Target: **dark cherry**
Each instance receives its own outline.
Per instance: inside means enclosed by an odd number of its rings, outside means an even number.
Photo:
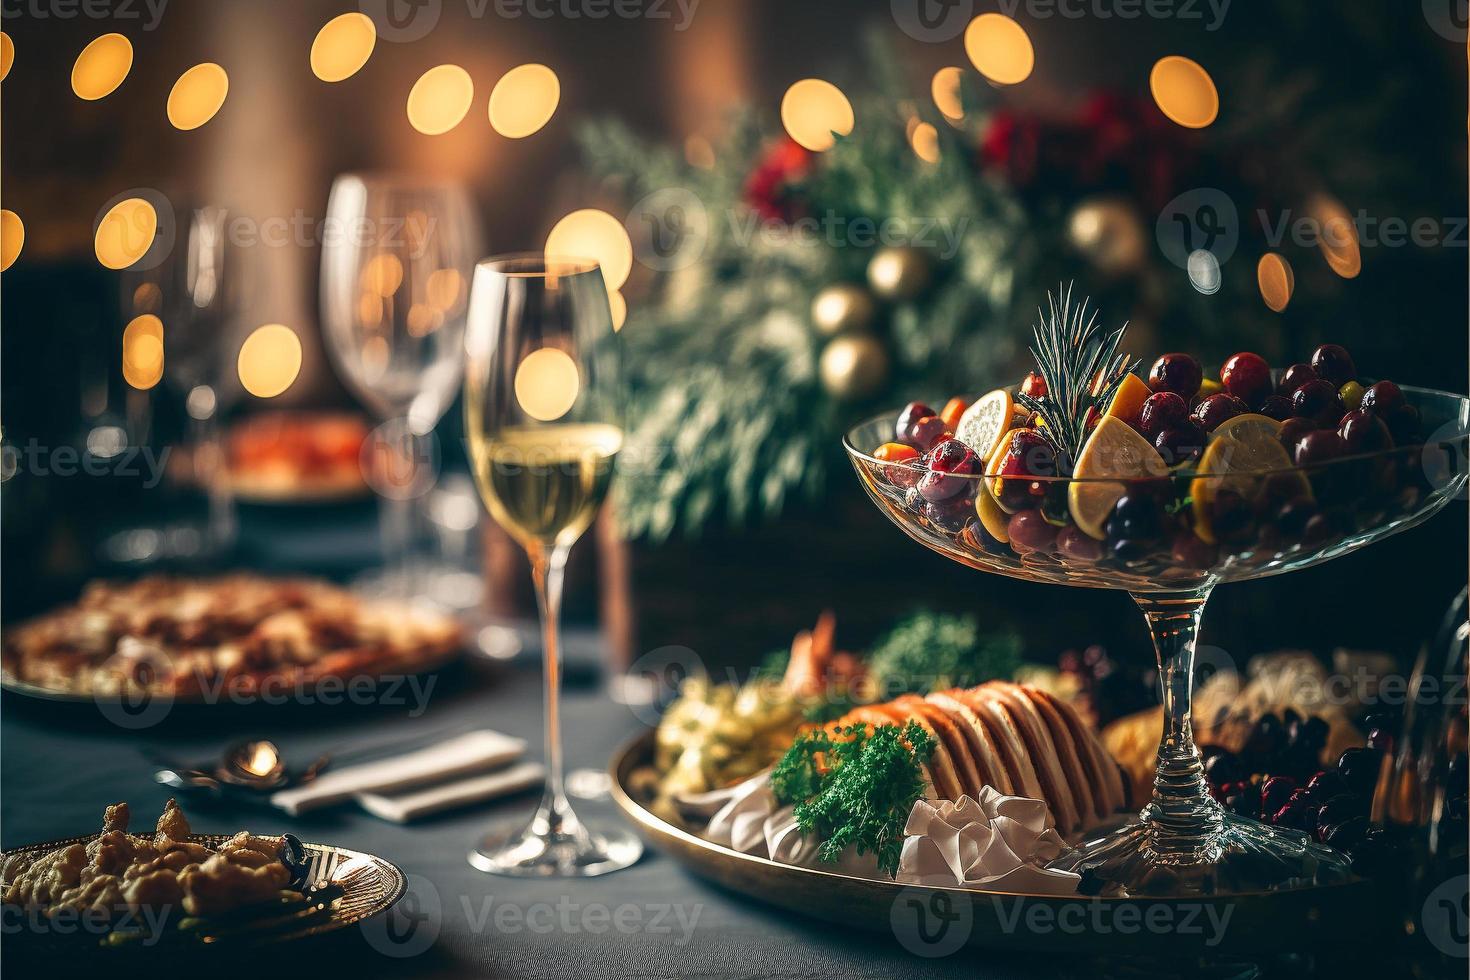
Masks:
[[[1252,408],[1259,406],[1272,392],[1272,383],[1270,367],[1266,360],[1255,353],[1242,352],[1234,355],[1226,361],[1221,370],[1220,378],[1226,392],[1234,395]]]
[[[1292,394],[1293,414],[1299,417],[1312,419],[1321,426],[1335,426],[1343,413],[1343,407],[1337,386],[1327,380],[1317,379],[1305,383]]]
[[[1372,793],[1377,782],[1380,768],[1381,754],[1372,748],[1356,747],[1345,750],[1339,758],[1337,765],[1337,771],[1347,783],[1348,792],[1365,796]]]
[[[1385,419],[1391,416],[1397,409],[1405,404],[1404,396],[1398,385],[1391,381],[1379,381],[1367,388],[1364,393],[1359,408],[1374,412]]]
[[[1420,431],[1420,414],[1417,408],[1408,404],[1404,404],[1391,413],[1389,417],[1385,419],[1396,444],[1409,445],[1415,444],[1419,441]]]
[[[1014,431],[1005,444],[1005,454],[998,469],[998,476],[1005,478],[993,481],[992,487],[1000,503],[1012,511],[1039,506],[1046,488],[1044,483],[1037,483],[1029,478],[1054,476],[1058,472],[1055,450],[1041,433],[1033,429],[1023,429]]]
[[[1281,506],[1276,515],[1275,522],[1284,539],[1290,541],[1296,541],[1302,537],[1308,521],[1319,513],[1316,501],[1311,497],[1303,495],[1294,498]]]
[[[1318,827],[1317,837],[1323,843],[1340,850],[1352,850],[1367,840],[1372,826],[1366,816],[1356,816],[1338,824]]]
[[[1175,465],[1197,459],[1202,453],[1206,439],[1205,434],[1197,424],[1189,420],[1184,420],[1181,424],[1159,432],[1153,444],[1167,465]]]
[[[1211,526],[1218,541],[1227,544],[1239,544],[1250,541],[1256,531],[1252,504],[1244,497],[1235,491],[1223,489],[1216,493],[1211,505]]]
[[[965,528],[975,513],[972,500],[969,495],[961,493],[941,500],[926,502],[923,508],[923,514],[931,523],[949,532],[958,532]]]
[[[1309,518],[1303,530],[1302,537],[1302,545],[1309,549],[1320,548],[1341,535],[1338,528],[1328,515],[1320,513]]]
[[[1324,801],[1343,794],[1347,792],[1347,783],[1339,773],[1334,770],[1322,770],[1314,774],[1307,783],[1308,792],[1313,799],[1319,801]]]
[[[1391,751],[1394,737],[1392,730],[1384,727],[1374,727],[1368,732],[1367,745],[1370,749],[1382,751]]]
[[[924,462],[930,471],[918,483],[919,494],[927,501],[933,502],[946,500],[959,494],[976,481],[965,478],[980,473],[981,469],[979,459],[970,449],[957,439],[950,438],[939,443],[924,458]]]
[[[1183,353],[1167,353],[1158,358],[1151,368],[1148,378],[1148,385],[1154,392],[1171,391],[1187,401],[1198,392],[1203,379],[1203,371],[1198,361],[1190,355]]]
[[[1266,713],[1259,718],[1248,734],[1243,752],[1249,764],[1254,768],[1260,766],[1276,755],[1284,740],[1285,735],[1280,720],[1274,714]]]
[[[1262,807],[1264,812],[1273,813],[1286,806],[1299,787],[1296,780],[1289,776],[1281,775],[1274,775],[1266,779],[1262,785]]]
[[[1142,405],[1139,420],[1139,430],[1146,439],[1155,440],[1161,432],[1176,427],[1187,420],[1189,415],[1189,406],[1185,399],[1172,391],[1162,391],[1149,396]]]
[[[976,518],[971,518],[967,523],[963,532],[966,544],[975,549],[993,554],[1010,554],[1010,548],[1008,544],[1000,541],[992,536],[984,527],[983,523]]]
[[[1185,567],[1197,570],[1204,570],[1213,567],[1218,558],[1218,550],[1215,545],[1205,541],[1191,530],[1184,530],[1177,533],[1172,541],[1171,556],[1174,562]]]
[[[1048,390],[1045,381],[1038,372],[1033,371],[1027,374],[1020,387],[1020,392],[1030,397],[1039,399],[1045,397]]]
[[[1212,785],[1221,786],[1246,780],[1249,774],[1238,756],[1219,746],[1206,746],[1201,750],[1206,777]]]
[[[1195,424],[1208,433],[1221,424],[1231,418],[1249,412],[1249,408],[1240,398],[1225,392],[1219,392],[1204,399],[1194,408],[1191,417]]]
[[[1319,427],[1313,419],[1294,417],[1284,421],[1278,433],[1279,440],[1289,453],[1293,452],[1296,444],[1302,436],[1309,432],[1317,430]]]
[[[1155,544],[1152,540],[1122,539],[1112,542],[1112,552],[1114,557],[1120,561],[1127,563],[1143,560],[1154,550]]]
[[[1019,553],[1037,552],[1048,553],[1055,547],[1058,532],[1057,528],[1045,519],[1040,510],[1021,510],[1010,518],[1007,530],[1013,549]]]
[[[1284,423],[1292,418],[1293,405],[1290,399],[1284,395],[1274,394],[1266,397],[1261,403],[1258,409],[1259,413],[1265,416]]]
[[[1357,379],[1357,372],[1353,361],[1347,350],[1340,345],[1328,343],[1320,345],[1314,352],[1311,359],[1311,365],[1319,378],[1331,382],[1335,388],[1339,388],[1348,381]]]
[[[943,419],[934,415],[930,415],[921,418],[910,427],[909,444],[922,452],[927,452],[952,435]]]
[[[900,414],[895,424],[895,436],[897,442],[913,445],[913,427],[922,418],[936,416],[936,412],[924,403],[916,402],[910,402]]]
[[[1090,562],[1099,560],[1103,553],[1103,545],[1074,525],[1070,525],[1057,531],[1056,548],[1064,556],[1073,560]]]
[[[1292,452],[1294,461],[1298,467],[1317,465],[1328,462],[1346,454],[1347,447],[1340,434],[1332,430],[1320,429],[1306,433],[1296,442]]]
[[[1316,808],[1311,805],[1304,789],[1296,789],[1284,805],[1275,811],[1271,821],[1274,825],[1311,833],[1315,828]]]
[[[1109,538],[1115,541],[1129,539],[1143,541],[1157,539],[1161,530],[1161,513],[1157,500],[1150,494],[1129,492],[1119,498],[1107,523],[1106,530]]]
[[[1345,444],[1347,451],[1352,454],[1378,452],[1392,447],[1393,439],[1389,429],[1383,420],[1370,411],[1359,409],[1345,414],[1339,424],[1338,432]]]
[[[1279,394],[1289,397],[1300,387],[1308,381],[1317,380],[1317,374],[1310,364],[1303,363],[1296,363],[1287,368],[1282,374],[1278,383],[1277,390]]]

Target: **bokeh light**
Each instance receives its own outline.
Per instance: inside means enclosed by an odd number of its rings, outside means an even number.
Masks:
[[[915,153],[923,160],[930,163],[937,163],[940,157],[939,135],[935,126],[926,122],[920,122],[910,131],[910,143]]]
[[[1319,247],[1325,260],[1334,273],[1345,279],[1352,279],[1359,275],[1362,267],[1359,237],[1355,223],[1342,202],[1327,194],[1315,194],[1307,203],[1306,210],[1315,221]]]
[[[473,81],[463,68],[452,64],[443,64],[430,69],[415,82],[408,97],[407,109],[408,119],[413,128],[426,135],[440,135],[453,129],[464,119],[473,101]]]
[[[0,81],[4,80],[8,75],[14,61],[15,52],[13,42],[8,33],[0,31]]]
[[[607,289],[611,291],[620,289],[627,280],[632,268],[633,254],[631,241],[627,231],[619,220],[607,212],[596,209],[582,209],[568,214],[554,226],[546,241],[544,253],[557,257],[591,259],[596,260],[600,266]]]
[[[613,328],[615,332],[620,331],[626,321],[628,308],[626,299],[619,290],[609,290],[609,301]]]
[[[138,390],[149,390],[162,379],[164,364],[164,333],[162,321],[153,314],[144,314],[133,319],[124,329],[122,341],[122,373],[127,384]]]
[[[338,16],[327,22],[316,35],[310,51],[310,66],[317,78],[327,82],[337,82],[349,78],[360,70],[370,58],[377,40],[376,27],[368,16],[360,12],[350,12]]]
[[[570,411],[576,400],[580,387],[579,373],[575,362],[566,352],[556,348],[547,347],[533,351],[524,358],[516,370],[514,385],[517,401],[526,414],[539,421],[550,422],[560,418]]]
[[[1030,76],[1034,68],[1035,56],[1033,45],[1024,28],[1014,19],[998,13],[986,13],[975,18],[967,27],[964,37],[965,50],[977,70],[988,79],[998,84],[1010,85],[1020,83]]]
[[[1272,311],[1280,313],[1288,306],[1294,291],[1294,272],[1289,262],[1281,254],[1272,252],[1262,256],[1258,263],[1257,270],[1258,285],[1263,301]]]
[[[963,106],[960,93],[964,71],[958,67],[947,67],[939,70],[933,77],[931,84],[931,95],[937,107],[948,121],[957,122],[963,118]]]
[[[442,312],[447,312],[457,307],[462,301],[464,294],[464,278],[456,269],[445,268],[436,270],[429,275],[426,285],[426,296],[429,303]]]
[[[167,104],[167,114],[170,122],[178,129],[187,131],[199,128],[211,120],[218,112],[226,100],[229,86],[228,75],[220,65],[213,63],[205,63],[194,66],[182,74],[171,90]]]
[[[1210,251],[1203,249],[1196,249],[1187,258],[1186,270],[1192,286],[1202,295],[1212,295],[1218,292],[1222,284],[1222,271],[1217,257]]]
[[[18,214],[9,210],[0,210],[0,272],[7,270],[16,261],[23,247],[25,235],[24,225]]]
[[[848,135],[856,122],[852,107],[846,96],[833,84],[822,79],[806,78],[795,83],[786,91],[781,104],[781,118],[784,127],[793,140],[808,150],[819,152],[829,149],[835,142],[834,134]]]
[[[299,374],[302,362],[302,347],[299,339],[292,329],[282,324],[268,324],[258,328],[247,337],[240,350],[237,362],[238,377],[245,390],[256,397],[267,398],[278,396],[290,388]]]
[[[1160,110],[1172,121],[1187,128],[1203,128],[1214,122],[1219,112],[1219,98],[1214,82],[1206,70],[1196,62],[1183,56],[1172,55],[1160,59],[1151,70],[1149,82],[1151,93]]]
[[[98,37],[88,44],[77,57],[71,73],[71,83],[74,93],[81,99],[91,101],[102,99],[117,89],[127,77],[133,62],[133,48],[127,37],[117,33],[108,33]]]
[[[554,115],[560,101],[560,81],[553,70],[542,64],[524,64],[510,70],[496,83],[489,100],[489,117],[492,127],[502,136],[515,139],[528,137],[542,129]]]
[[[104,267],[115,270],[125,269],[140,260],[154,242],[157,231],[158,217],[153,205],[143,198],[128,198],[114,205],[97,225],[94,241],[96,258]]]
[[[404,272],[401,260],[394,254],[385,252],[375,255],[364,264],[360,276],[360,285],[364,291],[385,298],[392,297],[398,290],[403,282]]]

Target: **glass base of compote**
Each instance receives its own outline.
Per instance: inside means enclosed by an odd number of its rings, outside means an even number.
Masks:
[[[1172,838],[1162,847],[1151,807],[1121,828],[1083,844],[1051,864],[1050,868],[1082,874],[1084,893],[1160,897],[1222,895],[1325,885],[1353,880],[1347,856],[1296,831],[1279,828],[1220,810],[1216,803],[1216,812],[1205,818],[1209,830],[1183,848],[1179,839]]]
[[[477,869],[488,873],[516,877],[594,877],[629,867],[638,861],[643,852],[643,844],[633,833],[619,828],[596,832],[585,826],[575,814],[564,796],[558,799],[547,796],[528,824],[514,823],[498,827],[486,835],[469,855],[469,863]]]

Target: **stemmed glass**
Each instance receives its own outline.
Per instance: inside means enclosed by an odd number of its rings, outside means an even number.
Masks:
[[[347,384],[382,423],[364,448],[364,467],[370,483],[380,496],[380,519],[386,569],[380,579],[359,583],[367,591],[405,599],[420,592],[416,502],[434,483],[437,454],[433,430],[453,400],[459,385],[468,277],[480,250],[478,227],[467,192],[457,183],[400,177],[347,174],[336,178],[330,195],[323,243],[321,301],[327,347]]]
[[[1146,618],[1156,653],[1164,717],[1153,796],[1134,820],[1109,834],[1083,842],[1052,866],[1085,874],[1099,890],[1134,895],[1172,896],[1235,893],[1347,880],[1352,875],[1344,855],[1301,834],[1228,813],[1209,793],[1191,727],[1195,643],[1206,599],[1219,583],[1259,578],[1313,566],[1414,526],[1434,515],[1466,488],[1470,402],[1462,396],[1404,386],[1403,394],[1418,412],[1429,439],[1304,467],[1252,470],[1177,472],[1163,478],[1123,479],[989,475],[953,476],[944,500],[928,500],[916,489],[928,470],[914,463],[879,460],[871,450],[893,437],[897,412],[883,415],[853,429],[843,442],[869,496],[894,523],[916,541],[969,567],[1032,581],[1128,591]],[[1161,537],[1146,549],[1132,541],[1115,551],[1067,526],[1065,541],[1054,526],[1078,483],[1155,503],[1175,523],[1174,538]],[[991,532],[982,516],[1001,500],[1022,501],[1030,496],[1047,519],[1029,523],[1027,541],[1012,533],[1005,542]]]
[[[574,813],[564,791],[559,704],[561,661],[559,622],[563,574],[571,547],[592,522],[608,489],[623,438],[619,347],[601,269],[594,261],[533,254],[487,259],[475,269],[466,339],[465,418],[476,482],[490,514],[526,550],[531,564],[543,631],[545,728],[547,779],[544,795],[529,824],[493,832],[469,855],[472,866],[488,872],[518,876],[594,876],[628,867],[641,856],[641,843],[626,830],[589,830]]]

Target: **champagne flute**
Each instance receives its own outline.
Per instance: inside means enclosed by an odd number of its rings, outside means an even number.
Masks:
[[[477,485],[491,515],[526,551],[530,559],[543,629],[547,785],[530,823],[489,834],[470,855],[471,864],[483,871],[514,876],[595,876],[628,867],[641,856],[642,846],[630,832],[615,829],[593,832],[576,817],[564,791],[559,705],[561,665],[559,618],[563,574],[570,548],[592,522],[610,483],[617,454],[622,445],[619,349],[601,269],[594,261],[528,254],[488,259],[477,266],[470,301],[466,340],[466,426]]]
[[[466,281],[479,250],[478,228],[467,192],[456,183],[389,176],[346,174],[335,179],[330,195],[322,261],[322,312],[327,347],[347,384],[382,423],[365,448],[364,462],[373,488],[380,494],[380,526],[388,568],[380,580],[362,583],[368,591],[409,599],[419,591],[415,501],[432,487],[437,449],[432,432],[458,390],[463,345]]]

